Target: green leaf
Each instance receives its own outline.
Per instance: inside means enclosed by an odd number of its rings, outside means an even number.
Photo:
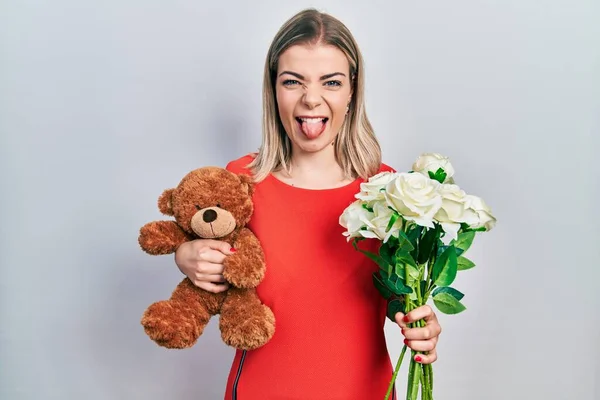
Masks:
[[[393,272],[391,269],[391,266],[390,266],[386,269],[380,268],[379,270],[379,274],[382,280],[389,279]]]
[[[459,256],[457,260],[458,268],[459,271],[467,270],[472,268],[475,267],[475,263],[472,261],[463,256]]]
[[[434,297],[441,293],[447,293],[454,297],[455,299],[460,301],[464,296],[464,294],[457,290],[451,287],[438,287],[433,291],[432,296]]]
[[[418,280],[419,276],[419,269],[416,267],[410,264],[405,264],[406,268],[404,272],[408,274],[408,276],[409,277],[405,278],[406,282],[407,285],[412,286]]]
[[[387,315],[389,319],[395,322],[395,314],[399,312],[404,313],[404,305],[402,301],[400,299],[396,298],[388,302],[387,309]]]
[[[419,270],[418,266],[410,254],[402,249],[398,249],[396,253],[396,260],[395,271],[398,276],[402,278],[407,285],[412,286],[412,283],[418,279],[419,275]],[[408,280],[406,275],[408,271]]]
[[[460,232],[458,235],[457,239],[453,240],[450,244],[455,246],[457,248],[462,250],[462,252],[466,252],[470,247],[474,239],[476,232],[471,230],[472,231]]]
[[[485,232],[487,228],[483,227],[475,228],[474,230],[472,227],[471,229],[469,225],[465,223],[461,223],[461,230],[467,232],[471,231],[472,232]]]
[[[433,301],[435,305],[439,311],[445,314],[457,314],[467,309],[462,303],[449,293],[442,292],[433,297]]]
[[[450,246],[453,246],[452,243],[449,247],[448,245],[442,245],[444,244],[440,241],[438,242],[443,244],[438,246],[436,256],[437,257],[439,258],[443,252],[447,250]],[[463,252],[463,250],[455,247],[455,251],[457,256],[460,256]]]
[[[395,265],[396,261],[395,260],[395,254],[394,243],[386,242],[388,243],[383,243],[380,247],[379,252],[380,256],[389,264],[391,265]]]
[[[421,290],[421,294],[424,295],[426,293],[427,289],[428,282],[425,280],[421,280],[420,282]]]
[[[379,265],[381,267],[385,269],[386,269],[391,265],[384,258],[377,254],[358,248],[356,242],[353,242],[353,245],[356,250],[364,254]]]
[[[404,284],[403,279],[398,279],[397,275],[383,281],[387,288],[391,290],[395,295],[399,296],[404,294],[408,294],[413,292],[412,288],[409,287]]]
[[[375,286],[380,293],[386,300],[390,298],[393,294],[391,290],[387,287],[386,286],[381,279],[377,274],[378,273],[373,273],[373,282]]]
[[[403,281],[405,280],[406,272],[405,268],[405,264],[401,263],[397,263],[394,270],[394,274],[398,277]]]
[[[414,225],[406,234],[407,237],[415,249],[417,247],[417,243],[418,239],[420,236],[423,229],[423,226],[418,225]]]
[[[447,176],[447,174],[441,167],[434,173],[428,170],[428,174],[430,178],[435,180],[439,182],[439,183],[443,183],[445,180]]]
[[[415,249],[414,248],[414,247],[412,243],[411,244],[411,240],[406,234],[406,233],[400,230],[398,233],[399,234],[398,243],[398,247],[399,247],[409,252]]]
[[[394,293],[399,296],[404,294],[408,294],[413,293],[413,289],[405,285],[401,279],[397,279]]]
[[[386,232],[390,230],[394,224],[395,224],[399,217],[399,214],[395,212],[394,212],[391,217],[389,222],[386,228]]]
[[[417,268],[417,264],[414,259],[409,252],[403,249],[399,248],[396,252],[395,256],[396,260],[396,263],[401,263],[408,264],[416,268]]]
[[[434,247],[434,245],[437,241],[441,232],[441,228],[438,224],[436,227],[432,229],[430,228],[425,230],[424,236],[420,239],[419,244],[418,263],[421,264],[425,263],[429,258]]]
[[[444,252],[436,259],[432,272],[432,279],[436,286],[449,286],[453,282],[456,277],[458,269],[457,268],[457,255],[454,246],[448,246]]]

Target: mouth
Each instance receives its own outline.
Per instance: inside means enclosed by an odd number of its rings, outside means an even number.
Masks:
[[[211,234],[212,232],[212,238],[220,238],[224,237],[230,233],[235,229],[235,223],[236,222],[232,221],[228,224],[227,228],[220,230],[219,232],[215,232],[214,228],[213,223],[209,223]]]
[[[329,118],[322,116],[314,116],[308,117],[300,116],[295,118],[299,126],[300,131],[307,137],[310,139],[314,139],[320,136],[324,131],[327,125]]]

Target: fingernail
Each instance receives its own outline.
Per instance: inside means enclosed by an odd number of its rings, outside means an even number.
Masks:
[[[408,315],[406,315],[403,317],[403,321],[405,322],[409,322],[409,318]]]
[[[416,362],[421,362],[422,360],[423,359],[419,356],[416,356],[415,359]]]
[[[236,249],[232,247],[231,249],[230,247],[230,251],[232,252],[236,252]]]
[[[404,339],[404,344],[407,345],[408,345],[408,339]]]

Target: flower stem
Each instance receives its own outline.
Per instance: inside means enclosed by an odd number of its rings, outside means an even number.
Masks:
[[[421,370],[421,377],[420,381],[421,389],[421,399],[424,400],[430,400],[428,396],[427,385],[427,377],[425,371],[425,365],[420,363],[419,367]]]
[[[404,345],[398,360],[390,383],[384,400],[388,400],[394,386],[396,379],[398,373],[404,357],[406,352],[407,347],[408,346]]]
[[[407,384],[406,400],[410,400],[414,397],[412,397],[413,387],[413,382],[415,373],[414,372],[416,363],[414,360],[414,356],[415,352],[413,350],[411,353],[411,361],[409,365],[409,370]]]
[[[413,369],[413,375],[411,381],[412,385],[410,395],[411,395],[410,400],[416,400],[418,395],[419,389],[419,384],[421,380],[421,365],[415,361],[411,360],[414,368]]]
[[[431,364],[428,364],[424,366],[427,373],[428,379],[428,390],[430,399],[428,400],[433,400],[433,369]]]

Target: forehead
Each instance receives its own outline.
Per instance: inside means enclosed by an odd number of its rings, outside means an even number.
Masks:
[[[308,77],[315,76],[319,76],[330,73],[337,72],[348,74],[349,70],[349,63],[346,56],[341,50],[334,46],[328,45],[304,45],[294,45],[284,51],[280,56],[278,63],[278,73],[285,70],[296,72]]]

